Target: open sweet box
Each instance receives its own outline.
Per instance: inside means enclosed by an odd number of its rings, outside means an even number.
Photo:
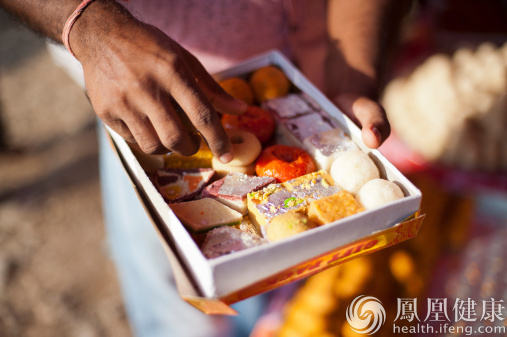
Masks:
[[[135,188],[140,200],[158,232],[173,270],[180,295],[188,302],[207,314],[235,314],[230,304],[308,276],[356,257],[376,251],[414,237],[417,233],[425,215],[419,215],[421,192],[377,151],[367,148],[361,140],[359,129],[345,116],[278,51],[273,51],[248,60],[227,70],[214,75],[218,81],[234,76],[244,76],[263,66],[274,65],[281,69],[296,89],[310,96],[327,114],[333,125],[342,129],[375,163],[379,169],[381,178],[392,181],[402,188],[405,197],[375,209],[368,210],[278,241],[265,244],[211,259],[206,258],[192,237],[172,211],[155,187],[134,153],[124,139],[107,127],[112,143]]]

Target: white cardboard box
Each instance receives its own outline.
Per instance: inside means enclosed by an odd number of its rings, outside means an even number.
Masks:
[[[176,278],[182,297],[205,312],[212,313],[231,313],[227,305],[242,299],[309,275],[356,256],[380,249],[411,237],[415,236],[424,216],[417,217],[421,199],[420,191],[377,151],[369,149],[362,143],[360,130],[345,116],[281,54],[275,50],[254,58],[215,75],[216,80],[247,74],[258,68],[269,65],[275,65],[282,69],[294,85],[311,96],[351,137],[376,163],[381,173],[381,177],[397,182],[405,192],[406,197],[380,208],[363,212],[297,235],[281,241],[263,245],[209,260],[204,256],[187,231],[165,202],[150,180],[126,142],[117,134],[108,128],[109,132],[120,157],[137,191],[141,201],[159,232],[171,263],[176,272]],[[415,218],[410,223],[410,228],[394,227],[411,217]],[[400,232],[407,237],[395,236]]]

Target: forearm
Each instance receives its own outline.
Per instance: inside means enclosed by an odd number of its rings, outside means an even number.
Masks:
[[[0,0],[0,7],[2,7],[8,12],[17,18],[32,29],[53,40],[61,43],[61,34],[67,18],[71,15],[80,2],[79,0],[53,0],[47,1],[27,0],[23,1],[15,0]]]
[[[361,93],[373,99],[377,98],[383,71],[391,46],[396,39],[399,26],[404,15],[412,2],[408,0],[329,0],[329,33],[331,41],[331,50],[328,62],[327,82],[328,90],[331,96],[349,92]]]
[[[36,0],[0,0],[0,6],[23,23],[33,30],[46,37],[58,43],[62,43],[62,32],[67,20],[80,4],[82,0],[48,0],[44,1]],[[73,51],[78,55],[79,49],[89,48],[94,41],[97,40],[97,35],[102,31],[106,31],[110,30],[115,21],[122,20],[117,18],[129,16],[128,12],[120,5],[116,1],[110,0],[99,0],[90,4],[75,23],[70,33],[70,41]]]
[[[198,150],[201,138],[195,134],[195,128],[199,131],[215,156],[225,163],[233,158],[231,142],[221,124],[218,112],[229,114],[239,114],[245,111],[246,104],[227,95],[208,73],[195,57],[159,29],[136,19],[123,7],[113,0],[96,0],[87,6],[70,30],[69,43],[73,52],[82,65],[87,93],[98,117],[129,142],[136,142],[146,153],[165,153],[173,151],[183,155],[192,155]],[[0,5],[31,28],[56,41],[61,43],[65,23],[80,4],[81,0],[0,0]],[[182,108],[187,116],[183,116],[174,110],[173,100]],[[189,118],[191,126],[186,123]]]

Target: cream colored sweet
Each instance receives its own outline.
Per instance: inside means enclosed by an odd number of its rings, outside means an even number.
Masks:
[[[226,164],[220,162],[218,158],[213,157],[211,163],[219,178],[223,177],[230,173],[241,173],[251,175],[255,174],[255,161],[261,151],[261,144],[258,138],[252,133],[247,131],[234,129],[228,129],[227,132],[230,138],[232,144],[234,156],[233,160]]]
[[[360,205],[366,209],[370,209],[374,208],[379,207],[393,201],[400,199],[404,197],[404,193],[398,185],[393,182],[383,179],[374,179],[363,185],[363,186],[356,195],[356,199]]]
[[[267,237],[269,241],[277,241],[285,238],[305,231],[312,228],[317,226],[304,215],[300,213],[286,213],[277,216],[272,219],[267,229]]]
[[[339,154],[331,165],[330,174],[334,181],[337,185],[355,195],[365,183],[373,179],[380,177],[379,170],[371,158],[364,152],[360,150],[354,151],[346,151]]]
[[[203,232],[215,227],[225,225],[239,225],[242,219],[242,214],[211,198],[207,198],[179,203],[169,205],[171,209],[179,219],[187,228],[196,233]]]
[[[240,173],[250,175],[255,175],[255,162],[245,166],[233,166],[221,163],[219,159],[213,156],[212,161],[212,166],[215,171],[215,176],[218,178],[222,178],[229,174],[234,173]]]
[[[234,154],[234,158],[226,165],[233,166],[246,166],[254,162],[259,155],[261,151],[261,144],[257,137],[253,133],[243,130],[229,129],[226,131],[230,139],[233,148]]]

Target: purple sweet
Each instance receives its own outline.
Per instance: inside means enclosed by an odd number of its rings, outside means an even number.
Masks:
[[[251,222],[260,229],[265,238],[267,225],[275,216],[291,212],[299,212],[304,213],[311,202],[336,193],[342,189],[338,186],[334,185],[331,176],[324,171],[318,171],[291,180],[283,183],[270,185],[259,191],[249,194],[248,201],[249,214]]]

